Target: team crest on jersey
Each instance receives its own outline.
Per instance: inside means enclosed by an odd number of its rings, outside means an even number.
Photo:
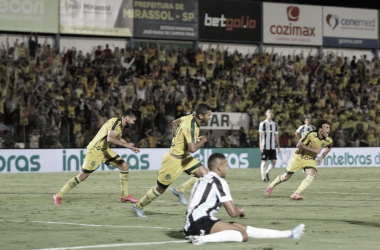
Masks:
[[[167,174],[165,177],[166,180],[170,180],[171,178],[171,174]]]
[[[325,143],[322,143],[321,148],[323,148],[327,145]]]
[[[95,165],[95,161],[92,161],[91,164],[92,167],[96,166]]]

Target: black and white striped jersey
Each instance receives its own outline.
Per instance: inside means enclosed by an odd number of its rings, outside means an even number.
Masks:
[[[267,122],[269,121],[265,120],[260,123],[258,132],[263,134],[262,138],[262,142],[261,142],[264,147],[264,149],[269,150],[275,150],[277,147],[275,137],[276,134],[278,134],[278,125],[276,122],[272,121],[273,122]]]
[[[296,132],[301,133],[301,137],[302,139],[304,135],[309,132],[312,131],[316,130],[316,127],[312,125],[307,126],[306,124],[302,125],[296,130]]]
[[[219,210],[223,202],[232,201],[229,187],[226,181],[215,173],[210,171],[208,174],[198,180],[193,186],[186,215],[186,220],[184,228],[186,232],[191,224],[196,221],[202,217],[207,216],[214,220],[218,220],[214,216]]]

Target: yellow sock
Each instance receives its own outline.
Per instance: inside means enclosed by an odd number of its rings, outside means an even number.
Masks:
[[[149,204],[159,196],[160,194],[155,188],[151,188],[153,189],[148,190],[144,197],[140,199],[140,201],[136,203],[136,207],[140,209],[141,209]]]
[[[272,189],[273,188],[282,182],[282,175],[278,176],[274,179],[274,181],[269,185]]]
[[[304,190],[313,182],[314,178],[314,177],[308,175],[302,182],[301,184],[296,191],[296,193],[300,194],[303,190]]]
[[[118,176],[120,176],[121,192],[121,196],[123,197],[127,197],[128,195],[128,183],[129,175],[129,171],[120,171],[120,175]]]
[[[183,183],[179,186],[177,188],[178,191],[182,193],[184,193],[187,189],[191,189],[193,187],[194,183],[198,181],[198,177],[191,177],[189,180]]]
[[[70,190],[76,186],[81,182],[79,178],[79,175],[69,180],[56,195],[58,197],[63,197],[63,195],[70,191]]]

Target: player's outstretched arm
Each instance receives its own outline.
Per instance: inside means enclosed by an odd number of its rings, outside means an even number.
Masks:
[[[230,216],[235,218],[236,217],[244,217],[245,215],[245,210],[242,208],[237,208],[233,202],[234,201],[227,201],[223,203],[223,204],[226,210]]]
[[[319,154],[321,151],[321,149],[319,148],[313,148],[309,147],[302,143],[304,142],[300,141],[297,144],[297,148],[304,150],[305,150]]]
[[[200,147],[207,142],[207,138],[205,136],[202,136],[198,137],[198,138],[196,143],[188,143],[188,148],[189,152],[193,153],[197,151]]]
[[[134,143],[129,143],[122,138],[121,139],[121,135],[119,139],[118,137],[119,141],[120,141],[124,142],[132,146],[131,147],[130,149],[135,153],[139,153],[140,151],[140,149],[134,146]]]
[[[107,136],[107,142],[117,145],[125,147],[132,150],[133,152],[137,153],[141,150],[138,148],[134,147],[134,144],[132,143],[127,143],[124,139],[120,138],[121,139],[116,138],[116,135],[114,131],[110,130],[109,129]]]
[[[323,162],[322,161],[327,154],[329,153],[332,148],[333,147],[326,147],[325,151],[324,152],[321,156],[322,157],[319,157],[316,163],[319,165]]]

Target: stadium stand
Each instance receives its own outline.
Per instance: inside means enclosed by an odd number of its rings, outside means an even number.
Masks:
[[[251,126],[249,130],[226,131],[225,136],[213,136],[212,131],[203,131],[210,137],[206,147],[258,147],[258,123],[265,119],[265,109],[272,108],[275,113],[274,120],[280,125],[280,142],[282,147],[295,146],[297,140],[294,133],[307,117],[317,120],[323,118],[331,121],[335,146],[341,147],[358,146],[379,146],[378,134],[380,123],[379,78],[380,74],[379,61],[374,59],[370,60],[365,56],[349,59],[342,54],[328,52],[322,58],[307,51],[296,54],[283,55],[266,50],[262,56],[257,50],[249,54],[242,54],[237,51],[230,51],[222,45],[203,47],[196,49],[167,46],[154,42],[132,48],[97,46],[88,54],[73,48],[65,48],[60,53],[56,47],[45,42],[39,44],[37,35],[31,35],[27,44],[16,40],[13,44],[8,40],[0,46],[0,117],[1,131],[0,148],[17,148],[24,143],[27,148],[58,148],[65,147],[82,148],[86,146],[100,127],[109,117],[120,116],[123,109],[132,108],[139,112],[136,126],[124,130],[124,138],[142,147],[169,147],[171,138],[171,122],[176,118],[191,113],[197,104],[204,102],[217,112],[247,112],[251,118]]]

